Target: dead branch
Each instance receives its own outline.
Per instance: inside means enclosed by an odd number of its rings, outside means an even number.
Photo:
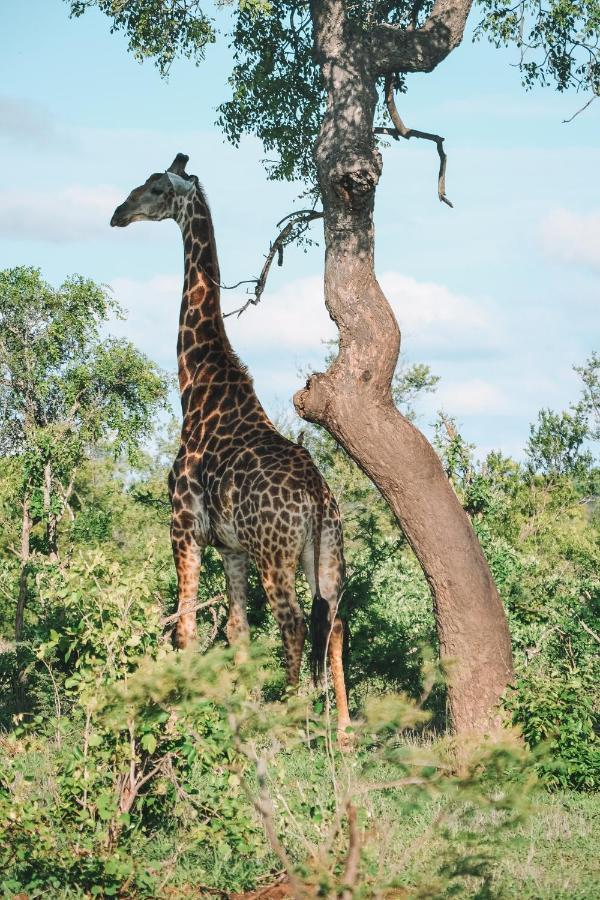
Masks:
[[[583,620],[579,619],[579,622],[582,627],[594,640],[600,644],[600,636],[587,625]]]
[[[258,278],[239,283],[251,283],[255,285],[253,295],[240,307],[223,314],[223,318],[234,315],[241,316],[250,305],[256,305],[260,302],[273,261],[276,255],[278,267],[283,265],[283,255],[285,246],[297,238],[306,231],[312,221],[323,217],[323,213],[315,210],[302,210],[291,213],[278,222],[276,227],[279,228],[286,223],[270,246],[269,251],[266,256],[264,264]]]
[[[528,666],[532,659],[541,652],[542,645],[548,637],[557,631],[562,633],[560,628],[557,624],[544,630],[534,647],[526,647],[524,651],[525,653],[525,666]]]
[[[287,874],[295,898],[302,898],[305,894],[302,884],[296,876],[290,859],[277,834],[274,821],[274,809],[267,782],[267,766],[265,757],[250,751],[246,751],[246,756],[254,761],[259,791],[257,798],[251,797],[252,803],[262,819],[264,829],[271,848],[280,861]]]
[[[192,605],[186,604],[184,609],[179,610],[174,614],[161,618],[161,624],[163,627],[167,627],[176,623],[181,615],[194,613],[205,608],[214,606],[225,601],[225,595],[221,593],[216,595],[208,601]]]
[[[377,127],[373,130],[377,134],[388,134],[396,140],[403,138],[408,140],[412,137],[435,142],[440,161],[438,176],[438,199],[453,209],[453,203],[446,197],[445,179],[447,156],[443,148],[444,138],[438,135],[406,127],[398,112],[394,98],[394,76],[388,75],[385,80],[385,97],[387,109],[394,127],[390,128]]]
[[[417,776],[387,781],[366,783],[355,788],[354,791],[355,794],[367,794],[371,792],[394,789],[395,790],[410,786],[423,786],[431,783],[431,779],[427,779]]]
[[[207,647],[210,647],[214,642],[217,636],[219,627],[219,617],[217,611],[213,605],[210,609],[210,613],[213,620],[213,625],[208,640]]]
[[[600,94],[594,93],[592,97],[570,117],[564,120],[562,120],[562,124],[567,124],[571,123],[574,119],[582,113],[597,99]]]
[[[229,713],[229,722],[235,746],[239,753],[251,762],[255,768],[258,788],[258,796],[256,796],[244,777],[241,778],[241,785],[248,798],[261,818],[267,839],[272,850],[279,860],[288,879],[295,900],[302,900],[307,894],[302,883],[295,873],[293,865],[284,847],[280,842],[275,823],[275,811],[273,801],[270,794],[267,778],[267,756],[265,752],[258,753],[253,743],[242,741],[240,734],[240,724],[234,713]]]
[[[348,851],[345,863],[343,878],[343,882],[345,886],[344,890],[341,896],[343,900],[351,900],[357,880],[360,857],[360,838],[358,830],[356,809],[349,800],[346,809],[347,810],[348,832]]]

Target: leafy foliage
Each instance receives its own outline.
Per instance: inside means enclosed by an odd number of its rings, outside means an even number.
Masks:
[[[111,32],[121,31],[126,33],[129,41],[128,48],[135,58],[141,61],[146,58],[154,58],[162,76],[167,75],[174,59],[180,56],[200,62],[204,57],[205,47],[216,39],[212,21],[203,11],[199,0],[184,2],[177,0],[135,0],[124,3],[119,0],[67,0],[72,16],[79,17],[88,9],[95,7],[112,18]]]
[[[553,83],[560,92],[572,87],[591,90],[596,95],[600,90],[600,57],[598,51],[598,34],[600,30],[600,5],[597,0],[550,0],[542,3],[525,0],[515,3],[510,0],[479,0],[486,13],[475,31],[476,37],[485,35],[497,46],[515,45],[521,51],[519,66],[525,85],[529,87],[538,82],[544,85]]]
[[[236,17],[233,33],[234,66],[230,79],[233,98],[220,107],[218,123],[230,141],[237,147],[243,134],[253,134],[260,138],[266,153],[276,152],[276,158],[266,160],[270,177],[287,180],[299,179],[313,185],[316,181],[313,157],[313,148],[324,109],[324,97],[319,70],[313,55],[311,22],[309,5],[306,1],[273,0],[267,14],[257,16],[253,9],[240,9]]]
[[[218,124],[236,147],[244,134],[258,136],[266,152],[265,166],[271,178],[303,181],[314,192],[316,184],[313,150],[324,111],[324,94],[314,52],[309,0],[244,0],[233,6],[230,39],[235,63],[229,80],[233,96],[219,108]],[[543,4],[527,0],[481,0],[483,17],[475,29],[475,37],[487,37],[495,46],[516,46],[520,53],[519,65],[525,85],[553,83],[560,91],[573,87],[590,90],[596,95],[600,89],[600,66],[597,37],[600,27],[600,7],[597,0],[549,0]],[[153,59],[162,75],[166,75],[177,56],[203,61],[206,45],[216,39],[214,26],[199,0],[137,0],[125,4],[110,0],[66,0],[76,17],[95,6],[111,18],[112,30],[125,31],[134,57]],[[376,0],[354,0],[345,5],[352,27],[363,32],[384,21],[408,29],[422,26],[432,11],[432,1],[387,3]],[[397,87],[406,90],[406,76],[398,72]],[[388,118],[380,97],[377,120]]]
[[[48,556],[43,519],[32,523],[31,553],[26,569],[27,601],[20,643],[11,640],[23,574],[13,549],[20,539],[23,468],[36,458],[16,394],[8,450],[0,459],[0,684],[3,700],[0,746],[0,865],[3,893],[66,896],[184,896],[191,883],[229,891],[250,888],[283,867],[313,891],[342,893],[350,840],[360,843],[356,890],[367,896],[405,889],[419,896],[498,895],[504,855],[527,826],[524,803],[535,769],[546,788],[590,793],[598,787],[598,653],[600,602],[596,468],[590,454],[594,428],[596,357],[580,368],[584,394],[565,414],[545,413],[533,428],[528,464],[492,452],[481,463],[448,414],[437,417],[437,446],[448,476],[479,534],[509,616],[518,676],[505,705],[534,755],[515,744],[459,749],[445,738],[445,690],[435,657],[436,639],[428,589],[420,568],[377,491],[323,431],[308,427],[303,438],[339,499],[345,522],[348,579],[343,601],[350,623],[349,673],[356,751],[346,759],[333,748],[330,696],[310,693],[307,680],[298,698],[286,699],[279,662],[281,646],[256,575],[252,574],[249,612],[255,641],[248,661],[234,660],[224,638],[223,571],[214,553],[205,553],[199,600],[208,604],[199,614],[200,645],[207,653],[174,653],[169,643],[169,614],[175,601],[175,577],[169,545],[166,474],[174,453],[175,427],[143,450],[141,443],[153,394],[143,392],[145,362],[134,349],[97,338],[86,315],[86,288],[78,295],[89,371],[83,369],[79,344],[54,354],[52,405],[46,402],[47,370],[39,363],[37,415],[52,424],[35,426],[34,434],[49,433],[76,392],[90,405],[79,421],[77,452],[59,465],[58,441],[48,443],[58,479],[71,472],[70,510],[61,521],[59,559]],[[44,309],[29,340],[45,340],[67,305],[31,271],[12,273],[17,306],[24,277],[32,307]],[[425,365],[399,369],[394,394],[403,411],[416,418],[420,397],[438,382]],[[16,709],[12,701],[15,678],[24,686],[26,703]],[[44,496],[31,490],[32,509],[43,513]],[[265,837],[265,809],[279,844]],[[299,598],[311,602],[302,579],[298,579]],[[91,290],[100,306],[107,299]],[[113,379],[120,389],[104,390]]]
[[[125,452],[133,459],[141,440],[149,435],[157,409],[166,406],[168,381],[156,366],[127,341],[100,337],[101,325],[120,309],[104,288],[76,275],[56,290],[45,282],[36,268],[18,267],[0,272],[0,403],[4,412],[0,428],[0,449],[12,460],[13,502],[26,501],[28,515],[33,521],[58,519],[69,509],[76,473],[91,449],[103,441],[116,454]]]
[[[555,414],[550,410],[540,410],[537,426],[532,425],[526,451],[531,469],[550,477],[557,476],[584,474],[589,468],[592,461],[591,452],[583,449],[585,440],[589,435],[588,417],[582,409]]]

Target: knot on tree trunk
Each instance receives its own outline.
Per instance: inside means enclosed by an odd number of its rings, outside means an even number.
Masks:
[[[321,424],[328,420],[328,408],[330,404],[330,394],[327,382],[329,376],[325,373],[315,373],[308,378],[305,386],[294,394],[293,400],[296,411],[301,418],[317,424]]]
[[[374,194],[382,169],[382,163],[381,156],[377,150],[372,150],[367,158],[356,159],[343,165],[337,165],[331,176],[331,185],[334,192],[342,201],[346,207],[355,210],[359,210],[369,206],[373,200]]]

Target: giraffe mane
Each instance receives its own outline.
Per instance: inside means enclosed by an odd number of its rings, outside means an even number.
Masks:
[[[249,370],[247,365],[243,362],[230,344],[225,327],[224,319],[222,319],[222,326],[226,337],[227,343],[226,352],[232,362],[247,378],[251,385],[255,382]],[[194,182],[201,202],[205,205],[213,231],[212,214],[206,192],[204,187],[197,176],[193,174],[184,173],[181,177]]]

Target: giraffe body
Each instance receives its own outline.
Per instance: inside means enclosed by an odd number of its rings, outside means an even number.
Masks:
[[[110,224],[124,226],[134,221],[173,218],[178,222],[183,236],[185,271],[178,340],[178,371],[183,417],[180,447],[168,479],[172,511],[171,537],[178,580],[178,619],[175,635],[176,646],[185,647],[196,638],[196,605],[202,550],[209,544],[218,550],[223,560],[229,604],[227,635],[232,644],[244,643],[250,637],[246,612],[248,563],[255,562],[271,608],[279,626],[284,647],[288,682],[297,685],[306,633],[305,617],[295,594],[295,573],[301,563],[314,598],[311,617],[313,670],[317,675],[323,667],[325,648],[328,644],[341,731],[349,724],[341,656],[342,624],[337,611],[344,575],[342,532],[337,503],[306,449],[286,439],[276,429],[261,406],[248,373],[231,348],[225,330],[220,307],[218,263],[211,214],[197,177],[185,174],[186,157],[180,154],[166,173],[152,175],[115,210]]]

